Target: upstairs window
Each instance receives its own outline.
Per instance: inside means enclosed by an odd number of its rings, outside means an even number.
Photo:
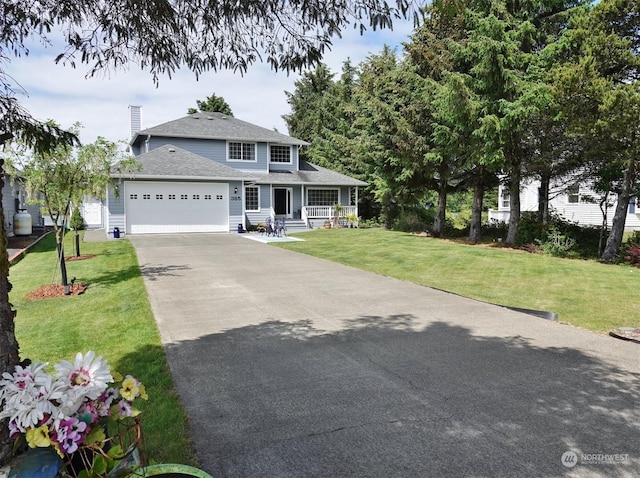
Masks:
[[[291,146],[274,145],[270,145],[270,163],[286,163],[291,164]]]
[[[256,162],[256,145],[253,143],[229,142],[228,145],[228,161],[249,161]]]

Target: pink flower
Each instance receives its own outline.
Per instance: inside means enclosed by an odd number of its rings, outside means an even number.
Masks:
[[[125,400],[121,400],[118,404],[118,411],[121,416],[128,416],[126,417],[132,416],[132,408],[130,404],[130,403]]]
[[[87,424],[75,418],[68,418],[70,419],[60,421],[53,438],[54,441],[59,444],[61,450],[65,453],[72,453],[76,451],[86,435],[85,434],[88,430]]]

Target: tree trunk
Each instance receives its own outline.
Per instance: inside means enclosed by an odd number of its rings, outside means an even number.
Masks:
[[[66,265],[64,254],[64,248],[63,244],[64,236],[64,231],[63,227],[58,226],[56,230],[56,237],[58,257],[60,265],[61,277],[61,282],[64,288],[64,294],[69,296],[70,292],[68,282],[67,274]]]
[[[9,293],[11,289],[11,285],[8,278],[9,274],[9,264],[8,260],[6,232],[3,225],[0,229],[0,373],[5,372],[12,372],[15,366],[19,361],[19,347],[15,335],[14,321],[15,313],[9,301]],[[0,464],[5,464],[12,454],[13,442],[9,437],[7,420],[3,420],[0,424]],[[4,218],[4,214],[2,206],[2,196],[1,192],[4,181],[4,176],[0,180],[0,218]],[[4,170],[4,160],[0,156],[0,171]]]
[[[480,171],[474,179],[473,186],[473,196],[472,211],[470,225],[470,229],[468,238],[469,242],[475,243],[480,242],[482,236],[481,229],[482,215],[483,199],[485,190],[484,185],[484,172]]]
[[[80,252],[80,236],[76,229],[74,238],[75,248],[75,256],[78,257],[81,255]]]
[[[598,249],[598,255],[602,255],[604,240],[605,236],[608,231],[608,202],[610,191],[606,191],[604,196],[599,203],[599,207],[601,211],[602,217],[602,221],[599,238]]]
[[[505,242],[510,245],[515,245],[518,228],[520,220],[521,211],[520,194],[521,171],[520,170],[520,161],[516,161],[516,163],[513,167],[511,173],[511,179],[509,185],[510,197],[509,201],[510,205],[510,212],[508,233]]]
[[[604,251],[601,259],[606,262],[614,262],[617,258],[622,242],[625,227],[627,211],[634,184],[636,173],[636,165],[634,160],[632,159],[624,173],[623,181],[621,190],[618,196],[610,233],[606,243]]]
[[[446,181],[440,184],[439,191],[438,203],[437,212],[434,221],[433,232],[434,236],[439,237],[443,234],[446,217],[447,186]]]
[[[538,203],[537,220],[539,224],[547,225],[549,218],[549,194],[550,188],[551,174],[547,171],[543,171],[541,174],[541,183],[539,191]]]

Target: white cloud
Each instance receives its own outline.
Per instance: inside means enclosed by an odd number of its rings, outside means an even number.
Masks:
[[[150,74],[140,70],[116,71],[103,78],[97,77],[87,79],[82,65],[75,69],[53,63],[55,52],[51,50],[42,54],[12,59],[6,71],[26,90],[28,97],[19,98],[24,107],[37,119],[53,119],[65,128],[78,121],[83,124],[81,138],[83,142],[91,142],[99,135],[111,140],[128,140],[129,123],[128,116],[128,105],[141,105],[143,127],[150,127],[184,116],[188,108],[196,106],[196,100],[203,100],[213,93],[226,99],[237,118],[268,128],[275,128],[286,134],[286,126],[281,116],[290,112],[284,91],[293,91],[295,82],[299,75],[273,72],[267,65],[254,64],[244,76],[227,71],[205,73],[198,82],[190,71],[180,71],[171,79],[161,77],[159,88],[154,85]],[[397,22],[394,31],[365,32],[362,37],[356,30],[348,29],[341,38],[335,40],[332,50],[325,55],[324,62],[338,75],[343,62],[349,57],[355,66],[372,54],[381,51],[383,44],[398,46],[407,39],[412,30],[411,22]]]

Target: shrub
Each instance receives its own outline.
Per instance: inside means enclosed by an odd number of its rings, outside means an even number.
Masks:
[[[418,232],[425,231],[428,225],[419,217],[417,213],[413,212],[403,212],[394,222],[392,228],[393,230],[407,232]]]
[[[538,244],[543,253],[549,255],[556,257],[569,257],[578,255],[573,250],[577,242],[572,238],[561,232],[557,226],[551,226],[544,241],[536,240],[536,244]]]
[[[75,207],[77,208],[74,208],[70,219],[69,225],[71,229],[76,231],[83,230],[84,228],[84,221],[79,208]]]
[[[393,230],[407,232],[419,232],[426,231],[434,221],[435,209],[432,208],[428,209],[418,206],[416,207],[406,209],[400,213],[393,223],[392,228]]]
[[[531,244],[538,245],[542,249],[541,244],[549,242],[553,243],[553,240],[550,241],[550,236],[564,236],[573,242],[569,256],[573,257],[594,258],[598,256],[598,249],[600,237],[600,228],[592,226],[584,226],[566,221],[559,217],[552,215],[549,220],[549,222],[546,226],[537,222],[537,213],[527,211],[522,213],[521,219],[516,238],[516,244],[520,246]],[[553,250],[556,246],[549,244],[546,249]]]
[[[625,263],[633,266],[640,267],[640,244],[631,244],[626,247],[623,257]]]
[[[508,230],[508,224],[503,222],[496,221],[492,221],[482,225],[482,237],[485,239],[489,239],[494,240],[503,239],[506,237]]]
[[[624,263],[635,266],[640,267],[640,231],[635,231],[625,242],[622,246],[620,255]]]
[[[518,229],[516,236],[516,245],[531,244],[536,243],[536,241],[542,241],[546,239],[546,227],[537,221],[537,212],[525,211],[522,212]],[[508,230],[508,225],[506,225],[506,230]]]
[[[359,221],[358,225],[360,229],[367,228],[377,228],[382,226],[382,223],[376,218],[372,218],[368,219],[363,219]]]

